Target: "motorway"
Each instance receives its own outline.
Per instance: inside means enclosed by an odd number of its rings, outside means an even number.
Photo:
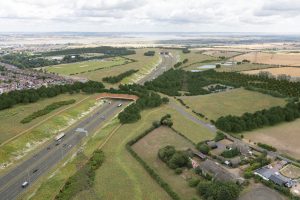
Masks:
[[[11,200],[16,198],[22,192],[27,189],[20,187],[24,181],[28,181],[30,185],[39,178],[39,177],[50,169],[67,155],[68,151],[69,153],[73,147],[80,143],[81,140],[90,133],[94,133],[97,129],[105,120],[110,118],[114,116],[125,106],[130,102],[122,100],[111,100],[111,105],[107,102],[102,106],[94,111],[92,115],[82,120],[77,124],[71,128],[65,131],[65,135],[59,144],[54,140],[50,145],[46,146],[33,156],[0,178],[0,200]],[[117,107],[121,103],[124,105],[121,107]]]
[[[109,120],[114,116],[121,111],[122,108],[129,104],[129,101],[121,100],[111,100],[111,105],[107,102],[102,106],[96,109],[90,116],[85,118],[70,128],[64,131],[65,135],[61,140],[59,144],[55,140],[41,149],[40,151],[17,166],[4,175],[0,177],[0,200],[12,200],[17,198],[20,194],[26,190],[39,178],[47,172],[67,156],[70,151],[81,142],[84,137],[95,132],[103,123],[104,121]],[[161,63],[158,64],[156,68],[145,77],[139,81],[138,84],[142,84],[155,78],[172,67],[178,59],[171,55],[161,55]],[[27,188],[22,188],[22,183],[26,181],[30,182]],[[122,107],[116,106],[122,102]]]

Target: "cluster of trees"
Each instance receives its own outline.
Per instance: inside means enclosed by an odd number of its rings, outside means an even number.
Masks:
[[[129,94],[133,94],[139,96],[139,99],[134,103],[133,103],[125,108],[120,114],[119,112],[118,118],[122,124],[131,123],[138,121],[141,117],[140,112],[145,109],[157,107],[161,105],[169,102],[169,99],[166,97],[161,98],[157,93],[150,91],[149,91],[142,86],[135,84],[131,85],[120,85],[119,87],[121,91]]]
[[[103,163],[105,158],[104,153],[100,150],[96,150],[93,154],[92,156],[86,164],[67,180],[64,186],[59,192],[55,198],[57,200],[62,200],[71,199],[75,197],[78,193],[82,191],[87,190],[93,186],[95,177],[95,172]]]
[[[257,143],[258,146],[269,151],[273,151],[275,152],[278,150],[276,148],[270,145],[261,143]]]
[[[76,100],[72,99],[71,100],[65,101],[63,101],[55,102],[49,105],[42,109],[35,112],[34,112],[23,119],[21,121],[22,124],[28,123],[37,118],[47,114],[63,106],[72,104],[76,102]]]
[[[148,51],[143,54],[146,56],[154,56],[155,55],[155,51]]]
[[[185,48],[181,51],[184,53],[190,53],[191,51],[187,48]]]
[[[173,146],[168,145],[158,150],[158,157],[164,162],[172,169],[176,169],[184,167],[189,167],[190,165],[190,161],[188,155],[188,153],[184,151],[176,151],[175,147]]]
[[[218,182],[204,181],[200,181],[197,187],[197,189],[200,195],[206,200],[234,200],[238,199],[241,188],[236,184],[231,182]]]
[[[105,82],[109,83],[114,84],[119,82],[125,78],[130,76],[135,73],[139,71],[140,70],[134,70],[132,69],[115,76],[104,77],[102,80]]]
[[[67,49],[54,51],[46,52],[41,55],[45,56],[49,56],[68,55],[80,54],[91,53],[100,53],[112,56],[122,56],[134,54],[137,53],[133,50],[131,50],[126,48],[120,47],[121,48],[115,47],[106,46],[102,46],[100,47],[81,48]]]
[[[17,104],[24,103],[31,103],[36,102],[41,99],[44,98],[49,98],[54,97],[60,94],[69,93],[79,92],[92,93],[99,92],[103,91],[104,87],[103,83],[93,81],[89,81],[84,83],[78,82],[76,82],[72,84],[61,85],[57,85],[49,87],[45,87],[43,86],[37,89],[32,89],[16,91],[13,91],[0,95],[0,110],[6,109],[11,107]]]
[[[253,171],[269,164],[270,164],[271,160],[267,158],[267,154],[265,153],[260,154],[262,155],[257,156],[253,159],[252,159],[249,161],[250,163],[249,167],[246,168],[244,173],[244,177],[248,179],[254,176]]]
[[[300,117],[300,103],[291,102],[284,107],[278,107],[280,106],[273,107],[269,109],[265,109],[254,113],[246,113],[241,116],[234,116],[230,115],[223,117],[218,118],[215,124],[217,128],[226,132],[239,133],[244,131],[248,131],[266,126],[272,126],[285,121],[288,122],[292,121]]]
[[[178,63],[174,64],[174,68],[178,68],[184,63],[182,62],[176,62]]]
[[[172,127],[173,126],[173,122],[171,118],[171,116],[172,115],[168,114],[164,116],[163,116],[160,121],[160,124],[165,126]]]
[[[221,155],[222,156],[225,158],[233,158],[239,155],[240,155],[240,151],[236,148],[231,148],[233,149],[229,149],[222,152]]]

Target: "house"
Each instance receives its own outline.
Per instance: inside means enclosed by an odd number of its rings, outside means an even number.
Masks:
[[[213,179],[216,180],[225,182],[230,181],[234,182],[243,183],[244,179],[233,174],[221,166],[220,164],[209,159],[206,159],[203,163],[202,161],[199,165],[200,170],[201,169],[203,175],[208,175],[212,176]]]
[[[290,180],[290,179],[285,177],[278,173],[274,173],[276,174],[272,174],[269,178],[269,180],[270,180],[276,184],[280,186],[286,186],[286,185]]]

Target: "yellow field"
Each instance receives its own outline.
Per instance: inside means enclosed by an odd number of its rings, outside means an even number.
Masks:
[[[276,98],[269,95],[262,94],[260,93],[239,88],[240,89],[235,89],[225,92],[196,96],[185,96],[181,98],[190,108],[198,112],[203,114],[210,119],[216,120],[217,118],[231,114],[231,115],[235,115],[239,116],[247,112],[254,112],[262,109],[269,108],[273,106],[281,106],[285,105],[285,100],[281,98]]]
[[[240,54],[242,53],[235,51],[216,50],[208,50],[210,51],[206,51],[202,54],[212,56],[214,57],[218,57],[216,58],[223,56],[226,58],[228,58],[239,55]]]
[[[292,77],[300,77],[300,67],[279,67],[277,68],[273,68],[263,69],[257,70],[245,71],[242,73],[249,74],[259,74],[259,72],[268,72],[275,76],[281,75],[283,74],[288,75]]]
[[[300,159],[300,150],[299,145],[300,137],[299,132],[300,134],[300,119],[297,120],[292,122],[291,122],[279,124],[279,125],[271,127],[267,127],[262,129],[255,130],[251,132],[248,132],[244,133],[244,137],[252,142],[259,142],[267,144],[274,146],[278,150],[297,159]]]
[[[256,52],[253,52],[235,57],[236,62],[237,61],[241,61],[245,59],[246,59],[252,62],[253,63],[257,63],[273,65],[293,66],[300,66],[300,53],[272,53]]]

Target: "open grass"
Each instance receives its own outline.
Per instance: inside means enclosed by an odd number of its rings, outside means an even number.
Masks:
[[[246,112],[254,112],[263,109],[269,108],[275,106],[285,106],[285,100],[281,98],[274,97],[260,93],[239,88],[240,89],[235,89],[225,92],[217,93],[206,95],[195,96],[181,97],[182,100],[192,109],[199,113],[203,114],[210,119],[215,120],[221,116],[225,116],[230,114],[239,116]]]
[[[27,116],[27,115],[31,114],[36,111],[40,110],[49,105],[55,102],[68,100],[72,99],[76,100],[76,102],[80,101],[82,99],[87,97],[87,95],[81,94],[77,94],[71,95],[67,94],[63,94],[56,97],[43,99],[35,103],[28,104],[22,105],[17,105],[12,108],[3,110],[0,111],[0,119],[1,123],[0,136],[0,143],[2,143],[8,139],[31,127],[36,124],[48,117],[50,115],[52,115],[66,108],[66,107],[62,107],[46,115],[40,117],[34,120],[29,123],[23,124],[19,122]],[[73,105],[69,105],[68,107],[72,106]]]
[[[187,70],[197,69],[197,67],[203,65],[212,61],[218,60],[218,58],[208,55],[201,54],[199,51],[195,50],[191,50],[191,52],[186,54],[180,52],[180,60],[183,61],[184,59],[188,59],[188,62],[182,65],[182,69],[183,67],[186,71]]]
[[[37,126],[32,126],[34,127],[17,138],[4,145],[0,147],[0,162],[9,164],[12,162],[18,161],[29,153],[34,151],[38,146],[43,144],[55,136],[59,132],[65,128],[75,123],[78,119],[83,117],[97,105],[95,95],[90,96],[85,96],[86,98],[81,102],[77,104],[72,105],[66,109],[59,113],[50,113],[43,117],[47,117],[45,121]],[[54,117],[47,118],[51,115]],[[98,101],[98,106],[100,103]]]
[[[252,142],[256,142],[257,143],[259,142],[271,145],[281,152],[297,159],[300,159],[300,150],[299,146],[300,136],[299,134],[300,130],[300,119],[299,119],[292,122],[284,123],[272,127],[268,127],[261,129],[255,130],[250,132],[246,132],[244,133],[244,137]]]
[[[112,66],[126,64],[124,63],[128,62],[127,60],[121,57],[115,57],[113,58],[108,58],[100,60],[93,60],[80,62],[64,64],[57,65],[45,67],[44,68],[47,72],[51,72],[56,73],[63,75],[69,75],[86,72],[94,70],[101,68],[105,68],[112,67]]]
[[[83,77],[91,80],[98,81],[102,81],[102,78],[109,76],[115,76],[132,69],[136,70],[140,70],[138,72],[122,80],[119,84],[122,83],[130,83],[135,82],[140,79],[151,71],[159,61],[159,51],[156,49],[148,49],[144,48],[146,49],[136,49],[136,54],[132,55],[126,56],[127,58],[136,60],[136,62],[133,62],[126,64],[110,68],[106,68],[99,70],[78,75],[79,77]],[[156,52],[155,56],[144,56],[144,53],[149,50],[152,50],[157,51]],[[110,84],[105,83],[105,85],[109,86],[113,86]]]
[[[216,71],[221,72],[239,72],[253,70],[258,70],[270,68],[274,67],[276,67],[272,65],[258,64],[244,63],[239,65],[235,64],[237,65],[227,66],[222,66],[221,68],[217,69],[215,69]]]
[[[166,192],[162,189],[159,186],[148,174],[143,168],[127,151],[125,147],[127,142],[140,134],[145,130],[151,126],[152,121],[158,120],[165,114],[170,113],[172,116],[174,124],[174,128],[179,129],[180,132],[190,139],[196,142],[207,137],[206,135],[202,136],[200,131],[204,128],[199,125],[195,124],[182,116],[167,105],[161,107],[143,111],[142,114],[142,119],[136,123],[123,125],[113,136],[104,147],[103,150],[106,156],[106,160],[97,172],[94,190],[98,197],[105,199],[129,199],[133,200],[148,199],[170,199]],[[193,133],[189,131],[193,129]]]
[[[147,135],[132,146],[133,150],[151,167],[160,175],[162,179],[166,181],[177,194],[183,199],[189,200],[193,198],[198,199],[197,190],[188,186],[187,180],[193,176],[197,176],[191,172],[185,171],[180,175],[176,175],[172,169],[171,169],[164,163],[158,158],[157,154],[160,148],[167,146],[165,145],[170,145],[174,146],[177,150],[185,150],[189,148],[193,149],[195,147],[190,142],[176,133],[172,129],[165,127],[161,127],[156,129]]]
[[[90,137],[85,139],[83,143],[83,151],[76,156],[73,160],[69,160],[66,164],[60,163],[58,167],[54,168],[53,170],[39,180],[26,192],[24,196],[32,200],[36,200],[53,199],[68,178],[76,172],[78,168],[85,163],[92,154],[94,150],[98,148],[105,140],[106,138],[119,124],[118,120],[116,118],[102,127],[103,128]],[[75,199],[91,199],[89,198],[81,198],[82,194],[93,196],[93,191],[84,191],[78,194]]]
[[[300,168],[292,164],[289,164],[287,165],[283,168],[280,170],[280,173],[287,177],[294,179],[296,179],[300,178]]]

